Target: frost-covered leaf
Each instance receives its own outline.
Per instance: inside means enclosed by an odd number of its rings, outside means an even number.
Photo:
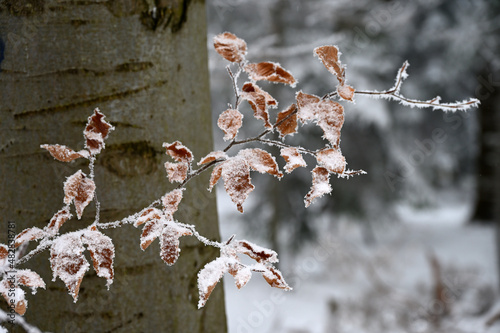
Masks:
[[[225,133],[224,140],[231,140],[235,138],[238,132],[242,125],[243,114],[241,114],[238,110],[234,109],[229,109],[220,114],[217,123],[219,128]]]
[[[256,148],[252,149],[242,149],[237,155],[244,158],[251,169],[260,173],[268,173],[277,177],[280,178],[284,175],[279,171],[278,166],[274,157],[269,153],[261,149]]]
[[[355,89],[352,87],[346,84],[344,85],[338,85],[337,88],[337,92],[340,97],[345,100],[351,101],[351,103],[354,99]]]
[[[295,169],[299,167],[306,167],[307,165],[301,154],[299,152],[297,148],[293,147],[285,147],[280,150],[280,153],[286,161],[286,164],[284,168],[287,173],[290,173]]]
[[[172,222],[168,222],[163,229],[162,233],[160,237],[160,246],[161,250],[160,255],[164,262],[168,265],[173,265],[177,260],[180,254],[180,244],[179,237],[184,236],[192,235],[192,232],[188,229],[184,227],[180,226],[176,223]]]
[[[90,153],[86,150],[83,150],[76,152],[72,149],[66,146],[57,144],[51,145],[45,144],[40,146],[42,148],[48,150],[51,155],[56,159],[60,161],[67,162],[72,161],[81,157],[88,158]]]
[[[48,235],[45,231],[41,229],[36,227],[31,227],[33,228],[28,228],[24,230],[15,237],[15,246],[16,248],[26,242],[42,239]]]
[[[140,242],[140,246],[142,250],[146,250],[146,249],[154,240],[160,236],[163,229],[164,222],[163,219],[158,220],[154,219],[153,220],[149,220],[144,227],[141,235]]]
[[[111,238],[97,230],[94,226],[93,229],[85,230],[82,237],[83,242],[87,247],[90,253],[93,262],[93,266],[98,276],[106,279],[108,288],[113,282],[114,275],[113,262],[115,255],[115,249],[113,244]]]
[[[224,181],[224,186],[226,191],[236,205],[239,211],[243,214],[243,209],[242,205],[248,196],[253,190],[254,186],[251,182],[249,166],[244,157],[235,157],[230,159],[229,159],[222,164],[222,170],[221,174]]]
[[[222,176],[223,164],[218,164],[220,165],[216,165],[212,171],[209,185],[209,189],[211,192],[213,188],[217,183],[221,177]]]
[[[285,110],[284,110],[279,113],[278,114],[275,127],[276,127],[279,133],[280,139],[287,135],[291,135],[297,132],[298,125],[297,116],[297,108],[296,104],[293,104]]]
[[[332,190],[332,188],[329,182],[329,174],[328,170],[322,167],[317,166],[316,168],[312,170],[312,177],[313,175],[312,186],[310,192],[306,196],[304,201],[306,208],[310,206],[314,199],[321,197],[325,194],[329,194]]]
[[[316,157],[319,165],[325,168],[330,172],[339,174],[343,174],[346,166],[346,162],[345,158],[339,150],[335,149],[326,149],[319,151]]]
[[[92,155],[98,154],[105,146],[104,140],[108,137],[109,131],[114,130],[114,127],[104,120],[105,116],[102,114],[98,108],[96,108],[93,115],[88,118],[88,122],[85,129],[83,133],[86,140],[85,147]]]
[[[332,74],[336,76],[340,84],[343,85],[345,78],[345,68],[341,64],[339,58],[341,54],[336,46],[321,46],[323,47],[318,47],[314,49],[314,54],[321,60],[323,64]]]
[[[45,283],[38,273],[35,272],[28,269],[25,269],[21,270],[17,270],[16,273],[19,285],[20,284],[31,288],[33,293],[37,292],[36,291],[36,288],[41,288],[45,289],[46,288],[46,284]]]
[[[46,230],[50,235],[54,235],[58,233],[62,225],[68,220],[72,217],[72,215],[69,210],[69,208],[65,207],[57,212],[51,219],[48,225]]]
[[[244,69],[252,80],[257,81],[264,80],[277,83],[283,83],[289,85],[294,88],[297,82],[291,73],[284,69],[280,64],[271,62],[261,62],[256,64],[252,63],[247,65]]]
[[[138,219],[135,221],[134,226],[137,227],[152,220],[160,220],[163,214],[161,210],[154,208],[148,208],[144,210],[143,210],[140,215]]]
[[[164,143],[162,147],[166,148],[166,153],[172,157],[175,161],[180,162],[186,162],[190,163],[193,159],[193,155],[191,151],[179,141],[176,141],[172,143]]]
[[[68,177],[64,184],[64,191],[65,195],[64,202],[66,204],[70,204],[73,200],[76,210],[78,219],[80,219],[82,215],[84,209],[92,200],[94,196],[95,184],[93,180],[89,178],[80,170],[73,174],[72,176]]]
[[[206,303],[210,295],[219,281],[228,270],[228,257],[220,257],[206,264],[202,270],[198,274],[198,281],[199,297],[198,308],[202,308]]]
[[[239,253],[244,254],[257,261],[258,262],[263,262],[274,263],[278,262],[277,253],[274,251],[260,246],[245,240],[238,240],[233,242],[233,246],[235,250]]]
[[[274,267],[269,265],[259,264],[261,265],[256,265],[255,269],[260,271],[265,280],[266,280],[271,287],[273,287],[286,290],[291,290],[291,289],[286,282],[283,277],[280,271]]]
[[[182,182],[187,178],[188,170],[188,166],[187,162],[179,162],[177,163],[167,162],[166,161],[165,166],[167,173],[168,180],[172,183],[177,182],[181,183]]]
[[[208,163],[209,163],[218,159],[220,160],[224,160],[228,158],[227,154],[225,152],[221,151],[213,151],[200,160],[200,162],[198,162],[198,165],[202,165]]]
[[[340,142],[341,129],[344,122],[344,109],[339,103],[329,100],[321,100],[319,97],[299,92],[296,97],[298,108],[299,106],[298,115],[299,118],[303,123],[313,119],[316,123],[324,132],[323,138],[327,139],[332,145],[333,147],[337,148]]]
[[[184,188],[180,189],[176,189],[169,192],[162,197],[162,202],[164,206],[164,212],[167,218],[167,220],[172,220],[173,218],[173,214],[177,211],[179,204],[183,197],[183,192]]]
[[[50,260],[54,281],[58,277],[64,282],[75,302],[77,301],[80,285],[82,280],[90,265],[86,260],[83,254],[85,249],[82,242],[80,233],[76,232],[73,232],[62,235],[54,240],[50,250]]]
[[[8,246],[4,244],[0,244],[0,268],[4,265],[7,260],[8,254]]]
[[[243,86],[241,96],[243,100],[247,100],[252,108],[254,112],[254,116],[256,119],[260,119],[264,121],[264,126],[268,128],[273,128],[269,121],[269,114],[267,110],[269,106],[272,106],[277,104],[275,100],[267,93],[254,84],[248,83]]]
[[[252,274],[252,272],[250,268],[246,266],[240,265],[232,265],[229,270],[229,273],[234,277],[235,283],[238,289],[240,289],[248,283],[251,278]]]
[[[214,45],[215,49],[222,57],[231,62],[241,62],[245,60],[245,56],[247,52],[247,46],[245,41],[237,37],[233,34],[228,32],[225,32],[214,37]]]
[[[25,298],[25,292],[15,284],[11,284],[8,280],[5,279],[0,282],[0,294],[2,295],[9,305],[14,304],[14,311],[21,316],[25,314],[27,307],[27,301]]]

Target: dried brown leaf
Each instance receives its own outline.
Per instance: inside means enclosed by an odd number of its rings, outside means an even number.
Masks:
[[[93,226],[90,230],[87,230],[83,233],[82,240],[87,247],[89,251],[93,262],[93,266],[98,276],[106,279],[108,288],[113,282],[114,275],[113,260],[115,256],[115,248],[111,238],[99,231]]]
[[[304,123],[310,120],[315,120],[317,112],[316,105],[322,100],[317,96],[303,93],[302,90],[296,94],[296,99],[298,107],[298,118]]]
[[[351,101],[351,103],[354,99],[355,89],[352,87],[346,84],[342,85],[338,85],[337,88],[337,92],[340,97],[345,100]]]
[[[316,157],[319,165],[325,168],[330,172],[339,174],[343,174],[346,166],[346,162],[345,158],[339,150],[335,149],[326,149],[319,151]]]
[[[241,62],[245,60],[245,56],[247,52],[247,46],[245,41],[237,37],[233,34],[228,32],[225,32],[214,37],[214,45],[216,52],[220,54],[222,57],[231,62]]]
[[[72,232],[63,235],[55,239],[50,250],[50,261],[54,280],[58,277],[64,282],[75,302],[77,301],[80,285],[82,280],[90,265],[86,260],[83,254],[85,249],[82,242],[80,233],[76,232]]]
[[[167,220],[172,220],[173,218],[173,214],[177,211],[179,204],[183,197],[183,192],[184,188],[180,189],[176,189],[169,192],[162,197],[162,202],[164,206],[164,212],[167,218]]]
[[[163,229],[163,220],[159,220],[153,219],[148,221],[144,227],[141,235],[140,244],[141,249],[144,250],[157,238],[160,236]]]
[[[293,104],[285,110],[278,113],[277,119],[275,127],[276,127],[279,133],[280,138],[297,133],[298,124],[297,117],[297,104]]]
[[[252,149],[244,149],[239,152],[238,155],[244,158],[251,169],[260,173],[268,173],[277,177],[280,178],[284,175],[279,170],[278,166],[274,157],[269,153],[261,149],[256,148]]]
[[[163,214],[161,210],[154,208],[146,208],[148,209],[144,209],[136,221],[135,220],[134,226],[137,227],[152,220],[160,220]]]
[[[4,244],[0,244],[0,267],[3,266],[3,261],[7,258],[8,254],[8,246]]]
[[[160,255],[164,262],[168,265],[173,265],[177,260],[180,254],[180,244],[179,237],[184,236],[192,235],[192,232],[188,229],[178,225],[175,223],[171,222],[164,226],[162,233],[160,237],[160,246],[161,250]]]
[[[234,277],[235,283],[238,289],[240,289],[246,285],[249,281],[251,279],[252,273],[251,269],[249,267],[236,263],[235,264],[229,265],[229,270],[228,272]]]
[[[235,157],[228,160],[222,164],[222,176],[224,180],[224,186],[226,191],[233,201],[237,206],[239,212],[243,213],[243,209],[242,205],[248,196],[250,192],[252,192],[254,188],[253,184],[251,184],[250,171],[250,167],[244,158],[240,157]]]
[[[198,281],[199,297],[198,308],[202,308],[206,303],[209,297],[217,284],[223,276],[228,270],[227,258],[220,257],[206,264],[202,270],[198,274]]]
[[[284,168],[287,173],[291,173],[294,170],[299,167],[306,167],[307,165],[301,154],[299,152],[297,148],[293,147],[285,147],[280,150],[280,153],[286,161],[286,164]]]
[[[223,165],[224,163],[218,165],[216,165],[212,171],[209,185],[209,189],[211,192],[213,188],[217,183],[221,177],[222,175]]]
[[[162,147],[166,148],[166,153],[172,157],[175,161],[180,162],[185,162],[190,163],[193,159],[193,155],[191,151],[179,141],[176,141],[172,143],[164,143]]]
[[[242,93],[241,97],[243,100],[247,100],[254,112],[254,116],[256,119],[260,119],[264,121],[264,126],[267,128],[273,128],[269,120],[269,114],[267,110],[267,105],[266,100],[264,95],[253,92],[251,93]]]
[[[242,92],[250,94],[251,93],[264,96],[265,100],[266,106],[270,107],[275,108],[278,106],[278,102],[267,92],[265,91],[257,85],[251,82],[248,82],[244,84],[242,88]]]
[[[327,169],[322,167],[317,166],[316,168],[312,170],[313,179],[312,182],[312,186],[310,192],[306,196],[304,201],[306,208],[310,206],[314,199],[321,197],[325,194],[329,194],[332,190],[332,188],[329,182],[329,173]]]
[[[64,191],[65,195],[64,202],[66,204],[70,204],[73,200],[76,210],[78,219],[81,219],[82,214],[84,209],[92,200],[94,196],[95,188],[95,184],[93,180],[89,178],[80,170],[73,174],[72,176],[68,177],[64,184]]]
[[[93,115],[88,118],[88,122],[85,129],[83,133],[86,140],[85,146],[92,155],[98,154],[105,146],[104,140],[106,139],[110,131],[115,128],[103,119],[106,117],[102,114],[98,108],[96,108]]]
[[[234,109],[229,109],[220,114],[217,123],[219,128],[225,133],[224,140],[231,140],[235,138],[238,132],[242,125],[243,114],[241,114],[238,110]]]
[[[332,74],[336,76],[340,84],[343,85],[345,81],[345,69],[341,64],[339,58],[341,54],[336,46],[323,46],[314,49],[314,54],[321,60],[324,65]]]
[[[252,63],[247,65],[244,69],[252,80],[257,81],[264,80],[272,82],[281,83],[287,84],[293,87],[295,86],[297,82],[291,73],[284,69],[280,64],[271,62],[261,62],[256,64]]]
[[[260,246],[245,240],[239,240],[234,242],[234,245],[238,253],[244,254],[257,261],[258,262],[264,262],[273,263],[278,262],[277,256],[276,252],[266,248]]]
[[[44,281],[43,280],[40,276],[40,275],[35,272],[28,269],[25,269],[21,270],[17,270],[16,273],[18,281],[19,284],[32,288],[33,291],[37,288],[41,288],[45,289],[46,286]]]
[[[198,165],[201,165],[209,163],[218,159],[219,160],[224,160],[228,158],[227,154],[225,152],[221,151],[213,151],[200,160],[200,162],[198,162]]]
[[[188,170],[188,166],[187,162],[171,163],[173,162],[167,162],[166,161],[165,166],[167,173],[168,180],[172,183],[177,182],[181,183],[182,182],[187,178]]]
[[[21,316],[25,314],[27,306],[27,301],[25,298],[25,292],[14,283],[10,283],[6,278],[0,282],[0,294],[2,295],[9,305],[9,306],[14,305],[13,308],[15,312]]]
[[[54,235],[58,233],[62,225],[68,220],[72,217],[72,216],[68,208],[64,208],[60,210],[51,218],[51,219],[47,227],[47,231],[52,235]]]
[[[261,271],[262,275],[271,287],[273,287],[286,290],[291,290],[291,289],[286,282],[283,277],[280,271],[277,269],[269,265],[262,265]]]
[[[88,158],[90,153],[86,150],[83,150],[76,152],[72,149],[66,146],[57,144],[53,145],[44,144],[39,147],[48,150],[51,155],[56,159],[60,161],[67,162],[72,161],[81,157]]]
[[[15,246],[16,248],[26,242],[41,239],[48,235],[45,231],[39,228],[35,227],[31,228],[28,228],[24,230],[15,237]]]

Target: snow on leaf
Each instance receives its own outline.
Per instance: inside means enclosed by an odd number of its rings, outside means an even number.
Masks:
[[[72,217],[72,215],[67,207],[65,207],[57,212],[51,219],[47,227],[47,231],[50,235],[54,235],[58,233],[61,226],[68,220]]]
[[[343,174],[346,166],[346,162],[345,158],[339,150],[335,149],[326,149],[319,151],[316,157],[319,165],[325,168],[330,172],[339,174]]]
[[[56,159],[63,162],[67,162],[72,161],[81,157],[88,158],[90,153],[86,150],[83,150],[76,152],[72,149],[66,146],[57,144],[53,145],[44,144],[39,147],[48,150],[51,155]]]
[[[209,186],[209,191],[212,191],[213,188],[217,183],[221,177],[222,176],[223,166],[224,163],[218,165],[216,165],[212,171]]]
[[[285,281],[280,271],[274,267],[267,265],[262,264],[260,265],[256,265],[256,267],[255,268],[259,270],[264,278],[271,287],[273,287],[286,290],[291,290],[291,289]]]
[[[158,220],[154,219],[147,222],[143,229],[140,240],[141,243],[140,246],[142,250],[146,250],[146,249],[154,240],[160,236],[163,229],[163,219]]]
[[[237,262],[228,265],[228,272],[234,277],[235,283],[238,289],[240,289],[248,283],[251,278],[252,274],[252,270],[247,266],[241,264]]]
[[[245,56],[247,52],[247,46],[245,41],[237,37],[233,34],[228,32],[225,32],[214,37],[214,47],[217,53],[227,60],[231,62],[241,62],[245,60]]]
[[[46,287],[45,283],[41,277],[40,276],[40,275],[35,272],[28,269],[24,269],[22,270],[17,270],[16,273],[19,284],[26,286],[31,288],[33,293],[37,292],[36,291],[36,288],[41,288],[45,289]]]
[[[245,240],[240,240],[233,242],[235,250],[239,253],[244,254],[257,261],[258,262],[263,262],[274,263],[278,262],[277,253],[274,251],[260,246]]]
[[[256,148],[252,149],[244,149],[239,152],[238,155],[244,158],[251,169],[260,173],[268,173],[277,177],[280,178],[284,175],[279,170],[278,166],[274,157],[269,153],[261,149]]]
[[[224,140],[231,140],[235,138],[238,132],[242,125],[243,114],[242,114],[237,110],[233,109],[229,109],[220,114],[217,123],[219,128],[225,133]]]
[[[168,222],[163,229],[162,233],[160,237],[160,246],[161,250],[160,255],[164,262],[168,265],[173,265],[177,260],[180,254],[180,244],[179,237],[184,236],[192,235],[192,232],[188,229],[181,226],[173,222]]]
[[[234,157],[229,159],[222,164],[222,177],[224,181],[224,186],[226,191],[233,201],[237,206],[239,212],[243,213],[243,209],[242,205],[248,196],[253,190],[254,186],[251,182],[249,166],[244,157]]]
[[[176,141],[172,143],[164,143],[162,147],[166,148],[166,153],[172,157],[175,161],[180,162],[186,162],[190,163],[193,159],[193,155],[191,151],[179,141]]]
[[[66,204],[70,204],[73,200],[76,210],[78,219],[81,219],[82,214],[84,209],[92,200],[94,196],[95,184],[93,180],[89,178],[80,170],[73,174],[72,176],[68,177],[64,184],[64,191],[65,195],[64,202]]]
[[[186,162],[173,163],[171,162],[167,162],[166,161],[165,166],[167,173],[168,180],[172,183],[177,182],[181,183],[182,182],[187,178],[188,170],[188,163]]]
[[[25,291],[18,287],[16,283],[12,283],[5,279],[0,282],[0,292],[9,305],[14,304],[14,311],[21,316],[25,314],[28,302],[25,298]]]
[[[28,228],[24,230],[15,237],[15,246],[16,248],[23,244],[23,243],[35,240],[38,240],[48,235],[45,231],[39,228],[35,227],[31,228]]]
[[[339,58],[341,54],[336,46],[321,46],[323,47],[318,47],[314,49],[314,54],[321,60],[323,64],[332,74],[336,76],[340,84],[343,85],[345,81],[345,68],[341,64]]]
[[[332,145],[333,147],[337,148],[340,143],[340,137],[341,131],[344,121],[344,109],[339,103],[329,100],[320,100],[317,96],[306,94],[299,92],[296,97],[299,108],[298,115],[299,119],[303,122],[310,120],[314,120],[318,126],[322,129],[324,133],[323,138],[327,139]]]
[[[280,138],[297,133],[298,124],[297,119],[297,108],[296,104],[293,104],[285,110],[278,113],[275,127],[276,127],[279,133]]]
[[[62,235],[54,240],[50,250],[50,260],[54,281],[58,277],[64,282],[75,302],[77,301],[80,285],[85,274],[89,268],[89,263],[87,262],[83,253],[85,249],[81,239],[81,233],[77,232],[72,232]]]
[[[228,158],[227,154],[225,152],[221,151],[213,151],[200,160],[200,162],[198,162],[198,165],[202,165],[208,163],[209,163],[218,159],[220,160],[224,160]]]
[[[223,276],[228,270],[228,257],[220,257],[206,264],[202,270],[198,274],[198,281],[199,297],[198,308],[202,308],[206,303],[210,295],[217,284]]]
[[[144,210],[143,210],[138,219],[135,221],[134,226],[137,227],[152,220],[160,220],[163,214],[161,210],[154,208],[148,208]]]
[[[346,84],[342,85],[338,85],[337,88],[337,92],[340,97],[345,100],[351,101],[351,103],[354,99],[355,89],[352,87]]]
[[[314,199],[321,197],[325,194],[329,194],[332,190],[332,188],[329,182],[329,174],[328,170],[322,167],[317,166],[312,171],[313,178],[312,182],[312,186],[310,192],[306,196],[304,201],[306,208],[310,206]]]
[[[113,282],[114,275],[113,262],[115,255],[115,248],[111,238],[99,231],[98,231],[96,227],[91,227],[93,228],[84,231],[82,238],[83,243],[86,245],[90,253],[93,263],[94,269],[99,277],[103,277],[107,280],[106,284],[108,288]]]
[[[164,212],[167,218],[167,220],[172,220],[173,218],[173,214],[177,211],[178,207],[179,204],[183,197],[183,192],[184,188],[180,189],[176,189],[169,192],[162,197],[162,202],[164,206]]]
[[[272,82],[287,84],[294,88],[297,82],[291,73],[284,69],[280,64],[271,62],[261,62],[256,64],[252,63],[247,65],[244,69],[252,80],[257,81],[264,80]]]
[[[299,152],[297,148],[293,147],[285,147],[280,150],[280,153],[286,161],[286,164],[284,168],[287,173],[290,173],[295,169],[299,167],[306,167],[307,165],[301,154]]]
[[[86,140],[85,146],[92,155],[98,154],[105,146],[104,140],[108,137],[109,131],[114,130],[114,127],[104,120],[105,116],[102,114],[98,108],[96,108],[93,115],[88,118],[88,122],[85,129],[83,133]]]

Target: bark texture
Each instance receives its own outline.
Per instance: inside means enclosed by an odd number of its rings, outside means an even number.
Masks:
[[[62,0],[0,0],[0,191],[1,243],[7,242],[7,221],[15,221],[17,233],[30,226],[44,227],[52,216],[63,204],[62,182],[80,168],[88,174],[87,164],[81,161],[66,163],[56,161],[39,145],[59,143],[78,149],[83,148],[82,131],[89,115],[97,106],[115,127],[96,163],[97,194],[101,204],[101,222],[114,221],[138,211],[173,188],[168,182],[163,164],[167,159],[161,143],[181,140],[199,158],[212,149],[211,123],[206,44],[205,6],[203,1],[97,0],[78,1]],[[103,230],[115,243],[115,281],[107,292],[104,279],[98,278],[91,267],[83,280],[76,305],[59,279],[53,283],[47,251],[23,265],[42,275],[48,287],[33,296],[28,292],[28,309],[24,318],[44,331],[61,332],[224,332],[226,328],[223,288],[218,285],[204,309],[198,311],[197,272],[218,253],[188,237],[181,238],[181,255],[175,266],[169,267],[160,259],[158,241],[144,252],[139,247],[140,230],[127,226],[114,230]],[[200,233],[212,239],[219,238],[215,197],[206,191],[207,174],[189,183],[176,218],[180,221],[196,225]],[[86,226],[94,220],[95,208],[93,202],[85,211],[82,220],[71,219],[60,231],[65,232]]]

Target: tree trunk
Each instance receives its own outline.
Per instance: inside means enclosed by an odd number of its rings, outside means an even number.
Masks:
[[[64,144],[78,150],[83,148],[82,131],[94,108],[98,107],[115,127],[96,163],[97,194],[101,204],[101,222],[118,220],[138,211],[174,188],[167,180],[163,163],[167,160],[161,143],[179,140],[200,157],[212,150],[211,120],[208,81],[205,10],[204,2],[197,0],[109,0],[70,1],[64,0],[0,0],[0,180],[1,243],[7,243],[7,221],[15,222],[16,234],[33,225],[42,229],[63,204],[62,182],[80,168],[88,174],[87,164],[78,161],[67,163],[57,162],[39,144]],[[223,288],[218,285],[204,309],[198,310],[197,272],[218,253],[212,248],[204,246],[191,237],[181,237],[181,255],[175,266],[169,267],[160,259],[157,241],[144,252],[139,247],[140,230],[129,225],[103,232],[112,238],[116,249],[114,282],[107,292],[104,279],[97,277],[92,267],[81,283],[79,301],[75,304],[61,280],[52,282],[48,250],[27,262],[22,268],[30,268],[42,276],[48,287],[33,296],[28,292],[29,306],[24,318],[44,331],[63,332],[224,332],[226,328]],[[175,216],[179,221],[196,225],[199,232],[211,239],[219,238],[215,197],[206,191],[208,174],[189,183],[179,210]],[[94,220],[95,208],[92,203],[85,211],[82,220],[71,219],[61,228],[61,233],[86,227]]]

